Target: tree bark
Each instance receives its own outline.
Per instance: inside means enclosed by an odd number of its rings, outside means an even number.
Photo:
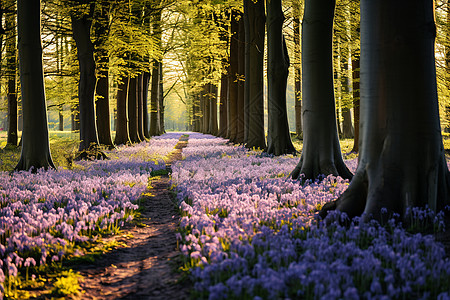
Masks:
[[[237,112],[236,135],[236,143],[244,143],[245,120],[244,119],[245,101],[244,97],[245,93],[244,83],[245,73],[245,28],[244,19],[242,13],[239,14],[240,17],[238,25],[238,58],[237,81]]]
[[[159,80],[158,84],[159,86],[158,90],[159,94],[158,98],[159,104],[158,106],[159,110],[159,133],[160,135],[165,133],[165,123],[164,112],[165,114],[164,96],[163,75],[163,65],[161,60],[159,63]]]
[[[141,141],[145,141],[144,130],[144,96],[143,77],[143,73],[142,73],[137,76],[137,104],[138,108],[137,113],[138,113],[137,118],[137,122],[138,136]]]
[[[301,158],[298,164],[291,174],[292,178],[299,178],[302,173],[305,179],[314,179],[321,175],[334,175],[349,179],[353,176],[344,163],[342,157],[337,130],[333,80],[332,51],[332,43],[333,23],[335,4],[335,0],[306,0],[302,29],[302,69],[303,103],[302,107],[303,125],[303,149]]]
[[[265,149],[266,147],[264,127],[264,97],[263,93],[264,87],[263,69],[264,63],[265,23],[265,17],[264,0],[259,0],[255,2],[248,0],[249,44],[249,73],[246,73],[246,80],[249,80],[249,92],[249,100],[248,104],[249,110],[249,115],[248,119],[249,123],[248,136],[246,147],[251,148],[256,148]]]
[[[300,138],[302,138],[302,117],[301,113],[302,109],[302,105],[301,76],[301,58],[300,19],[300,6],[297,2],[294,7],[294,20],[293,18],[294,26],[294,48],[295,46],[294,55],[294,83],[295,95],[294,93],[295,101],[295,121],[296,135]]]
[[[159,135],[160,129],[159,131],[158,112],[158,108],[159,100],[158,102],[159,91],[158,93],[159,85],[159,64],[157,60],[154,60],[153,63],[151,78],[150,112],[150,133],[149,131],[150,136],[155,136]]]
[[[141,141],[138,134],[138,114],[137,91],[137,77],[133,77],[129,79],[128,96],[128,128],[130,139],[132,143],[140,143]]]
[[[281,0],[267,0],[267,25],[268,47],[268,65],[267,69],[268,83],[268,145],[267,153],[275,155],[292,154],[297,153],[291,141],[287,114],[286,101],[286,92],[289,67],[290,63],[285,40],[282,31],[284,21],[284,17]]]
[[[251,49],[250,42],[250,34],[249,11],[249,0],[243,0],[243,6],[244,12],[243,16],[244,22],[245,47],[245,56],[244,60],[245,64],[244,69],[244,144],[247,144],[248,140],[249,129],[250,109],[249,107],[250,103],[250,47]]]
[[[204,133],[210,134],[210,130],[209,126],[210,122],[210,101],[211,101],[210,97],[209,88],[209,84],[204,84],[202,89],[201,96],[203,100],[203,129]]]
[[[48,129],[46,104],[44,84],[43,69],[41,35],[41,25],[40,12],[41,14],[40,0],[18,0],[17,5],[18,50],[19,52],[19,67],[21,88],[23,119],[22,146],[20,159],[14,170],[36,170],[42,168],[46,169],[55,167],[53,163],[50,151]]]
[[[320,215],[325,216],[328,210],[335,209],[345,212],[351,217],[364,213],[364,220],[371,218],[382,219],[381,209],[385,208],[390,212],[398,213],[408,221],[407,209],[413,206],[428,207],[435,211],[443,209],[449,202],[449,172],[446,164],[439,118],[434,50],[436,31],[434,20],[433,0],[416,0],[382,1],[361,0],[361,145],[359,163],[356,173],[350,185],[340,198],[325,205]]]
[[[210,125],[209,123],[210,133],[215,136],[219,135],[218,134],[217,119],[217,86],[214,84],[209,84],[209,91],[211,104],[210,107]]]
[[[352,66],[353,88],[353,108],[354,130],[354,144],[351,152],[358,153],[359,151],[359,137],[360,115],[360,60],[359,55],[352,60]]]
[[[227,115],[228,131],[227,135],[231,142],[237,142],[236,137],[237,137],[238,109],[237,103],[238,101],[238,84],[237,80],[238,70],[238,54],[239,56],[238,47],[238,38],[239,29],[238,18],[239,14],[238,11],[233,9],[231,15],[231,23],[230,52],[230,60],[229,58],[230,66],[230,71],[228,83],[228,102],[227,100],[228,108]]]
[[[118,145],[127,145],[132,143],[129,136],[128,125],[128,92],[129,78],[125,77],[120,80],[118,84],[117,99],[117,118],[116,133],[114,143]]]
[[[18,141],[18,108],[16,84],[16,70],[17,66],[16,51],[16,22],[14,10],[15,9],[15,5],[9,9],[13,10],[5,15],[5,24],[7,29],[6,44],[6,57],[7,87],[8,115],[8,119],[7,146],[13,147],[17,147]]]
[[[109,98],[109,57],[106,43],[107,41],[107,37],[106,33],[109,29],[108,3],[102,3],[99,7],[99,11],[95,17],[95,23],[93,23],[95,40],[94,49],[95,47],[95,53],[94,57],[97,65],[97,78],[96,93],[97,97],[95,102],[96,106],[96,121],[99,143],[111,149],[115,148],[111,134]]]
[[[76,44],[78,61],[79,61],[80,77],[78,91],[79,102],[80,136],[79,154],[76,159],[83,159],[88,157],[105,158],[106,156],[98,150],[99,143],[97,133],[95,106],[94,98],[96,85],[96,78],[95,71],[96,67],[94,59],[94,47],[91,41],[90,32],[92,24],[92,19],[95,3],[90,1],[88,14],[82,14],[75,12],[71,15],[73,36]]]
[[[148,101],[149,83],[151,76],[149,72],[144,72],[143,77],[143,110],[144,118],[143,122],[144,130],[144,136],[146,139],[150,139],[149,128],[149,116],[148,105]]]
[[[225,70],[221,75],[220,94],[219,116],[219,131],[218,136],[225,138],[228,129],[227,128],[227,109],[228,87],[228,75]]]

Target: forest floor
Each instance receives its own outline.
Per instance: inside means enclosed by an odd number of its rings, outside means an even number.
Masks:
[[[180,265],[180,253],[177,248],[176,230],[179,224],[179,212],[169,189],[170,182],[169,175],[164,174],[153,178],[150,191],[152,195],[146,197],[141,205],[141,215],[139,219],[139,226],[129,224],[124,227],[120,237],[115,236],[109,237],[124,246],[104,254],[93,263],[86,263],[73,268],[83,276],[80,285],[83,290],[80,299],[188,299],[190,286],[188,280],[183,280],[181,272],[177,269]],[[169,174],[172,163],[182,158],[181,154],[182,150],[187,144],[187,138],[182,136],[175,149],[169,156],[166,167]],[[104,242],[109,242],[107,237]]]

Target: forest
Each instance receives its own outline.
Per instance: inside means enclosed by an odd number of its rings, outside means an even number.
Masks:
[[[0,4],[0,299],[123,299],[450,299],[450,234],[450,174],[447,160],[450,149],[450,1],[442,0],[240,0],[2,0]]]

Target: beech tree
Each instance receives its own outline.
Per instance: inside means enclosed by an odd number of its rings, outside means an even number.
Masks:
[[[305,179],[314,179],[321,175],[334,175],[349,179],[353,177],[343,161],[338,136],[336,121],[335,103],[333,81],[332,46],[333,21],[335,5],[335,0],[306,0],[302,25],[302,85],[303,89],[302,100],[303,134],[303,151],[299,162],[291,174],[292,178],[297,179],[303,173]]]
[[[248,83],[248,134],[245,147],[265,149],[266,147],[264,128],[264,113],[263,106],[264,102],[263,93],[263,67],[265,36],[265,21],[266,21],[264,5],[264,0],[244,0],[244,14],[247,14],[248,28],[248,42],[246,42],[249,47],[248,52],[249,62],[248,73],[246,69],[245,79]]]
[[[20,159],[14,170],[30,170],[32,167],[34,171],[40,168],[48,169],[50,167],[55,169],[50,152],[47,117],[43,72],[41,33],[41,4],[40,0],[17,0],[17,7],[18,48],[19,54],[19,69],[22,100],[23,123],[22,140],[22,147]]]
[[[345,212],[351,217],[365,213],[364,218],[382,219],[381,209],[385,208],[406,217],[407,208],[413,206],[428,207],[434,210],[443,209],[449,202],[449,172],[446,164],[439,117],[434,46],[436,31],[434,19],[433,0],[402,0],[396,1],[382,0],[378,1],[361,0],[361,136],[359,164],[355,175],[348,188],[339,199],[325,205],[320,214],[323,218],[329,210],[335,209]]]
[[[128,77],[124,77],[119,80],[118,84],[117,97],[117,118],[116,133],[114,143],[118,145],[126,145],[131,143],[128,128],[128,89],[129,81]]]
[[[15,1],[8,1],[5,15],[6,39],[5,43],[6,45],[6,61],[7,89],[8,113],[8,119],[7,146],[10,147],[17,147],[18,141],[18,105],[16,87],[16,72],[17,68],[16,49],[16,24]]]
[[[268,46],[268,66],[267,70],[268,84],[268,147],[267,152],[270,154],[279,155],[291,153],[297,153],[291,140],[287,115],[286,100],[286,93],[289,64],[290,63],[285,40],[282,31],[284,21],[284,17],[281,0],[267,0],[267,24]]]
[[[80,0],[75,2],[75,7],[71,14],[73,37],[75,41],[77,49],[77,56],[79,64],[80,74],[80,79],[78,88],[80,129],[80,143],[78,153],[76,159],[84,159],[89,157],[102,158],[106,158],[106,155],[99,150],[99,144],[97,132],[94,95],[95,95],[96,79],[96,66],[94,58],[94,47],[91,38],[91,34],[92,18],[94,13],[95,1],[86,1]]]

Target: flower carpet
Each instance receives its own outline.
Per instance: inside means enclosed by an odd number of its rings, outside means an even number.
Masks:
[[[257,151],[250,151],[241,146],[228,145],[224,139],[194,133],[190,135],[188,147],[183,150],[184,160],[173,165],[172,178],[182,216],[178,237],[185,265],[194,282],[194,298],[207,299],[450,299],[450,262],[442,245],[434,240],[433,236],[417,232],[430,226],[436,231],[443,230],[443,213],[435,214],[426,210],[415,210],[411,212],[416,231],[406,228],[393,218],[385,224],[374,222],[360,223],[358,218],[351,220],[348,227],[341,226],[338,220],[327,227],[315,217],[317,210],[326,202],[336,199],[348,186],[348,182],[340,178],[329,176],[320,181],[301,183],[287,177],[300,158],[291,156],[271,157]],[[351,171],[355,170],[357,161],[346,161]],[[335,220],[344,219],[345,215],[337,215]]]

